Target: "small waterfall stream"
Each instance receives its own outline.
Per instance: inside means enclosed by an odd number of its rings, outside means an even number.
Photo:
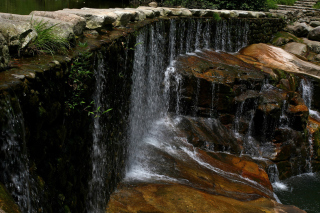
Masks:
[[[18,98],[14,95],[12,96],[8,94],[1,101],[0,106],[0,110],[2,114],[0,122],[6,126],[2,126],[2,131],[0,135],[1,147],[0,153],[1,169],[0,179],[2,183],[4,183],[6,187],[17,202],[22,212],[29,213],[34,212],[32,207],[31,200],[30,177],[28,167],[28,160],[25,139],[25,132],[24,121]]]

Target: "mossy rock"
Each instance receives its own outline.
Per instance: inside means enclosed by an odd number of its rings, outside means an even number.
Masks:
[[[11,196],[2,184],[0,182],[0,212],[3,213],[3,212],[8,213],[19,213],[21,212],[17,204],[16,204]]]
[[[271,42],[273,45],[280,46],[284,45],[290,42],[294,42],[303,43],[303,40],[290,33],[281,31],[275,34],[274,37]]]

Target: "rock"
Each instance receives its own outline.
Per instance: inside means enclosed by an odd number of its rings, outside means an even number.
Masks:
[[[316,27],[320,26],[320,21],[311,21],[310,24],[310,26],[315,27]]]
[[[320,54],[317,54],[314,58],[314,60],[319,62],[320,60]]]
[[[89,29],[99,29],[105,26],[106,25],[110,25],[114,23],[117,20],[118,16],[114,13],[111,11],[106,10],[94,9],[82,8],[84,9],[63,9],[61,12],[78,15],[86,19],[86,28]]]
[[[74,34],[78,36],[81,35],[82,35],[83,31],[84,30],[86,25],[86,21],[85,18],[78,16],[74,14],[70,14],[61,12],[57,12],[41,11],[34,11],[30,13],[30,15],[37,16],[45,17],[53,19],[59,20],[70,23],[72,26]]]
[[[133,18],[133,21],[136,15],[134,12],[132,12],[125,10],[119,10],[121,11],[115,10],[114,13],[118,16],[116,20],[113,24],[115,26],[126,26]]]
[[[157,8],[158,5],[157,2],[152,2],[148,4],[150,5],[148,6],[155,8]]]
[[[308,35],[308,39],[316,41],[320,41],[320,27],[317,27],[315,28],[311,31],[310,31]]]
[[[193,16],[195,16],[199,17],[201,13],[203,10],[199,9],[190,9],[190,13],[191,12]]]
[[[309,33],[313,28],[309,26],[305,23],[303,23],[295,22],[294,25],[288,25],[287,28],[288,31],[299,37],[304,37],[308,36]]]
[[[31,23],[32,28],[33,27],[38,24],[41,23],[45,23],[46,28],[53,27],[52,32],[55,36],[56,37],[62,38],[70,41],[75,39],[75,35],[73,31],[73,25],[70,23],[63,21],[55,19],[44,17],[32,15],[25,15],[5,14],[1,13],[0,16],[1,18],[9,20],[18,21],[29,23]]]
[[[162,11],[162,15],[163,13],[165,17],[165,14],[170,14],[170,12],[168,12],[168,9],[158,8],[154,8],[141,6],[137,8],[139,10],[145,13],[147,18],[151,18],[160,16]]]
[[[85,36],[90,35],[90,37],[92,37],[97,38],[99,35],[98,31],[94,30],[85,30],[83,33]]]
[[[9,53],[9,49],[7,43],[7,42],[1,33],[0,34],[0,70],[3,70],[7,68],[9,63],[10,54]]]
[[[277,46],[281,46],[286,44],[290,42],[297,42],[302,43],[302,39],[301,39],[290,33],[281,31],[282,32],[278,32],[275,36],[271,42],[273,45]]]
[[[320,66],[318,66],[309,62],[304,61],[293,55],[280,48],[261,43],[259,44],[254,44],[242,49],[239,54],[252,57],[256,59],[265,66],[273,69],[277,69],[295,73],[303,73],[320,79]]]
[[[26,48],[30,42],[34,40],[37,36],[37,35],[36,31],[32,28],[32,26],[30,22],[18,21],[0,18],[0,31],[2,35],[7,42],[10,52],[14,54],[18,54],[20,50]]]
[[[320,54],[320,42],[316,41],[312,41],[306,38],[303,38],[303,43],[305,43],[311,51],[316,52],[314,53]]]
[[[284,46],[284,50],[293,54],[301,56],[305,56],[307,52],[307,45],[305,44],[294,42],[290,42],[292,43],[289,43]]]
[[[19,213],[21,212],[18,206],[14,201],[12,197],[5,188],[1,182],[0,185],[0,213]]]

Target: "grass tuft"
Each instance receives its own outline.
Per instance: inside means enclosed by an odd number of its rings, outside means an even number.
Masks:
[[[31,17],[31,23],[38,35],[36,39],[28,46],[31,48],[32,52],[40,54],[45,54],[49,53],[52,55],[58,52],[63,53],[65,53],[70,47],[70,45],[68,39],[57,36],[54,32],[58,25],[59,24],[51,25],[53,26],[48,26],[48,22],[46,22],[42,20],[38,22],[37,21],[33,21]]]

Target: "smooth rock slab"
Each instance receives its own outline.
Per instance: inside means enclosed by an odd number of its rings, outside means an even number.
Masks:
[[[293,55],[280,48],[265,44],[260,43],[258,44],[253,44],[241,50],[240,54],[251,57],[256,59],[265,66],[274,69],[278,69],[283,70],[289,72],[306,74],[314,77],[320,79],[320,66],[304,61]]]
[[[8,67],[10,55],[9,54],[9,49],[7,43],[7,42],[1,33],[0,34],[0,70],[3,70]]]
[[[291,53],[294,54],[301,56],[305,56],[305,55],[307,52],[307,45],[305,44],[294,42],[290,42],[292,43],[289,43],[284,46],[284,50],[286,50],[286,51]]]
[[[46,11],[34,11],[29,14],[31,15],[49,18],[59,20],[70,23],[72,26],[74,34],[78,36],[81,35],[82,35],[83,31],[84,30],[86,25],[86,21],[85,18],[79,16],[74,14],[65,13],[61,11],[54,12]]]

